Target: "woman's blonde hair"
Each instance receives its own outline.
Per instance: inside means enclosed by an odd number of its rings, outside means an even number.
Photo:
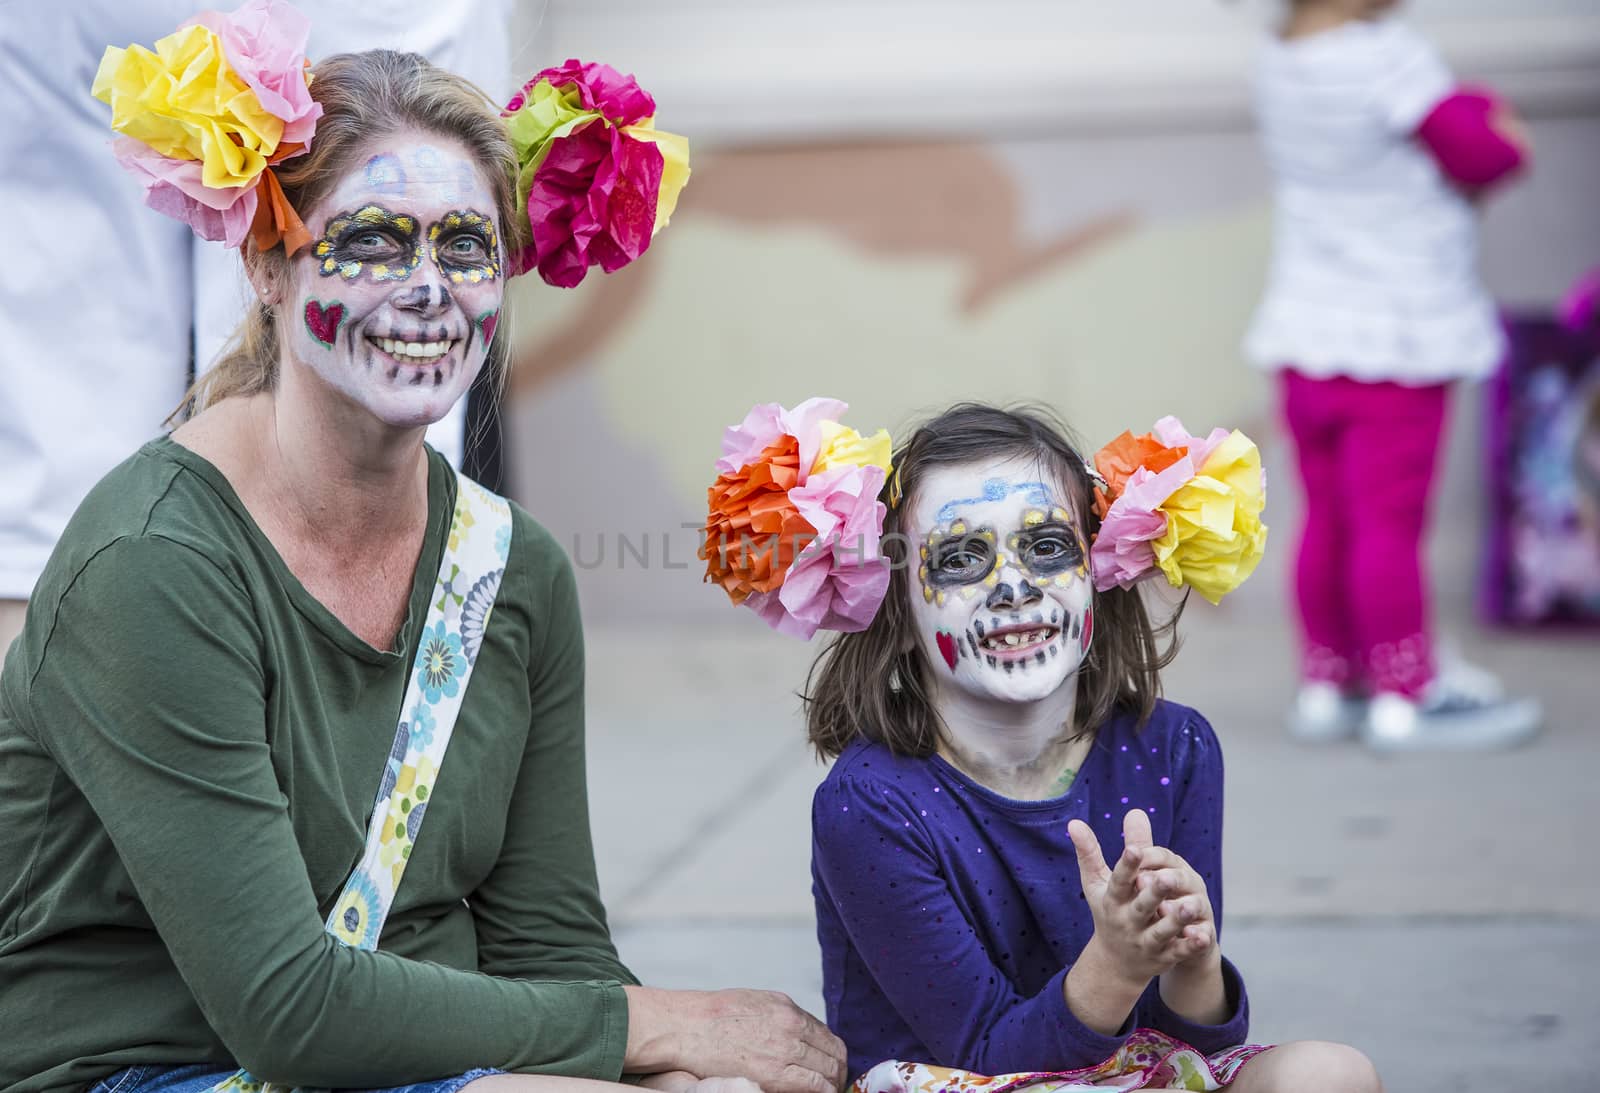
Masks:
[[[500,239],[508,251],[516,248],[527,229],[517,203],[515,189],[516,157],[498,110],[481,89],[414,53],[373,50],[331,56],[314,65],[311,94],[325,109],[307,153],[273,168],[290,204],[302,213],[324,198],[361,157],[371,142],[403,128],[416,128],[461,142],[493,186]],[[253,303],[215,366],[193,385],[173,417],[196,413],[231,396],[255,394],[275,388],[281,345],[273,308],[258,300]],[[244,260],[274,279],[284,277],[290,260],[280,245],[266,252],[248,251]],[[487,366],[503,381],[505,335],[494,341]]]

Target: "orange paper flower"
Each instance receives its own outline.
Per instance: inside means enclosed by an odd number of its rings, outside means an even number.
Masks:
[[[1130,477],[1141,467],[1157,475],[1188,454],[1188,447],[1168,447],[1150,433],[1135,437],[1129,430],[1107,443],[1095,456],[1096,470],[1106,484],[1104,488],[1096,485],[1094,510],[1097,516],[1103,519],[1114,501],[1122,494]]]
[[[793,435],[784,434],[765,448],[754,462],[732,472],[720,474],[708,492],[708,517],[698,557],[707,562],[705,581],[719,583],[734,604],[741,604],[754,592],[771,592],[779,587],[796,556],[816,538],[816,530],[800,513],[787,494],[799,481],[799,443]]]

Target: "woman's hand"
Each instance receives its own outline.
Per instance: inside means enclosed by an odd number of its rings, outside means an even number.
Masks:
[[[768,1093],[834,1093],[845,1083],[847,1058],[844,1044],[821,1023],[781,993],[754,990],[672,991],[632,986],[623,988],[629,1000],[629,1031],[624,1070],[633,1073],[684,1071],[707,1078],[746,1078]],[[740,1093],[732,1088],[704,1093]]]

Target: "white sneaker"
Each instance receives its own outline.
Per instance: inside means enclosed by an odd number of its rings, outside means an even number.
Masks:
[[[1542,724],[1542,708],[1536,699],[1506,697],[1498,680],[1487,672],[1458,661],[1442,669],[1421,698],[1415,701],[1394,693],[1380,693],[1371,700],[1362,733],[1368,746],[1381,751],[1426,750],[1501,750],[1524,744],[1538,734]]]
[[[1302,684],[1297,693],[1288,720],[1289,733],[1294,739],[1308,743],[1329,743],[1349,738],[1356,734],[1362,723],[1366,707],[1364,700],[1346,696],[1336,684],[1315,681]]]

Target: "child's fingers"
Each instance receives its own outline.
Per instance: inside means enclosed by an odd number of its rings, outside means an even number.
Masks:
[[[1215,936],[1214,929],[1210,923],[1202,922],[1191,924],[1185,928],[1180,936],[1180,941],[1187,949],[1186,957],[1198,955],[1207,951],[1215,945]]]
[[[1142,851],[1153,846],[1153,835],[1148,815],[1141,809],[1132,809],[1125,815],[1123,825],[1126,848],[1138,851]]]
[[[1167,868],[1188,869],[1188,863],[1177,853],[1166,847],[1156,845],[1142,849],[1140,862],[1141,868],[1148,870]]]
[[[1169,948],[1179,939],[1191,919],[1187,918],[1177,909],[1157,917],[1154,922],[1145,932],[1146,944],[1152,949],[1160,950]]]
[[[1086,894],[1091,888],[1104,886],[1109,878],[1110,871],[1104,858],[1097,838],[1091,828],[1081,820],[1072,820],[1068,826],[1068,834],[1074,846],[1078,862],[1081,882]]]
[[[1130,846],[1125,848],[1112,870],[1108,879],[1107,890],[1108,895],[1119,902],[1131,902],[1138,893],[1135,881],[1140,871],[1141,851]]]
[[[1155,915],[1158,906],[1163,905],[1163,901],[1171,901],[1178,897],[1188,894],[1188,887],[1184,873],[1176,869],[1162,869],[1153,871],[1141,871],[1134,881],[1139,894],[1133,899],[1132,910],[1140,916]]]

